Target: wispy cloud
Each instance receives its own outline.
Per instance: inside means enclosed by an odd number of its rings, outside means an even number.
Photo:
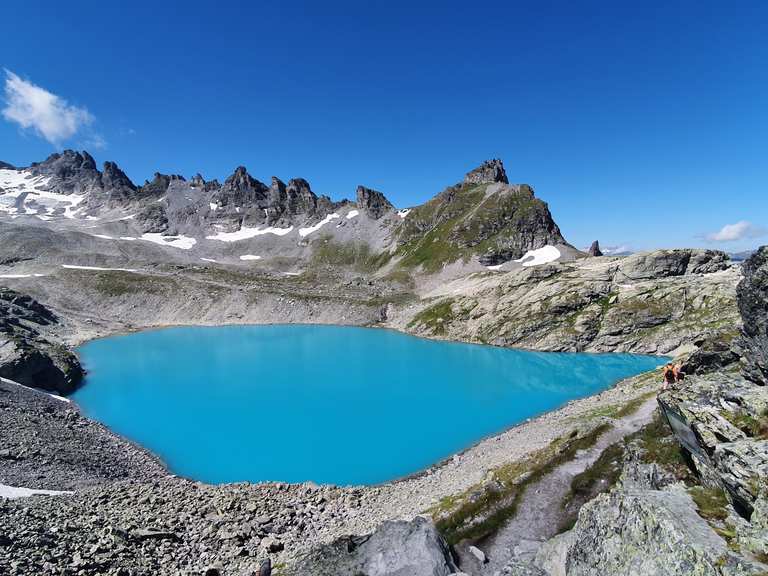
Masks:
[[[93,123],[94,118],[87,109],[71,105],[64,99],[22,78],[6,69],[5,74],[5,106],[2,111],[2,115],[7,121],[15,123],[25,130],[31,130],[55,146],[59,145]],[[89,134],[90,138],[96,137],[103,144],[103,138],[95,134]]]
[[[714,242],[729,242],[760,237],[768,234],[768,229],[755,225],[747,221],[739,221],[739,222],[724,225],[720,230],[705,235],[706,240]]]

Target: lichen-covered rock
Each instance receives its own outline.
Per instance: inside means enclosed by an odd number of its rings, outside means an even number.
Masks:
[[[677,276],[688,274],[707,274],[724,270],[729,266],[728,256],[724,252],[712,250],[684,249],[677,249],[673,250],[660,250],[648,253],[634,255],[622,260],[618,268],[618,273],[629,280],[639,280]]]
[[[582,508],[577,522],[566,541],[565,563],[560,573],[569,576],[604,576],[608,575],[637,576],[721,576],[725,574],[758,574],[760,569],[740,559],[730,552],[725,541],[695,512],[695,504],[682,488],[662,491],[648,490],[615,490],[597,497]]]
[[[743,271],[744,277],[737,289],[738,305],[743,321],[743,335],[740,341],[744,364],[744,376],[758,384],[768,384],[768,246],[763,246],[752,255],[743,265]]]
[[[418,517],[412,521],[389,521],[382,524],[370,536],[342,538],[331,544],[318,547],[291,568],[290,574],[321,576],[407,576],[411,575],[428,576],[448,576],[456,570],[448,547],[429,519]]]
[[[747,512],[751,514],[759,492],[761,479],[768,478],[768,440],[761,440],[745,439],[740,441],[719,444],[714,450],[713,459],[714,465],[719,474],[721,481],[735,500],[740,503],[746,508]]]

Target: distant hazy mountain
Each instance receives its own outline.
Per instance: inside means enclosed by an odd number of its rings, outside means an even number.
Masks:
[[[757,250],[753,249],[737,252],[732,252],[728,254],[732,261],[736,262],[740,262],[745,260],[749,258]]]

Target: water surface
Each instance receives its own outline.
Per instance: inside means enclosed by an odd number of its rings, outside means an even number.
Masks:
[[[329,326],[285,325],[169,328],[91,341],[78,350],[88,372],[84,386],[72,396],[86,414],[159,455],[173,473],[212,483],[239,481],[311,481],[346,485],[379,483],[416,472],[488,435],[574,399],[600,392],[620,379],[657,367],[662,358],[622,354],[537,353],[466,344],[431,341],[385,330]]]

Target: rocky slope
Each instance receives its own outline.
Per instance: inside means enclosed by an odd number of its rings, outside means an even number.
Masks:
[[[739,269],[729,266],[727,256],[721,252],[685,249],[660,251],[621,258],[607,257],[548,264],[511,271],[505,274],[488,273],[455,280],[425,294],[422,303],[391,312],[392,325],[423,336],[470,341],[540,350],[605,352],[612,351],[667,354],[713,333],[737,334],[739,319],[735,304],[735,287],[739,279]]]

